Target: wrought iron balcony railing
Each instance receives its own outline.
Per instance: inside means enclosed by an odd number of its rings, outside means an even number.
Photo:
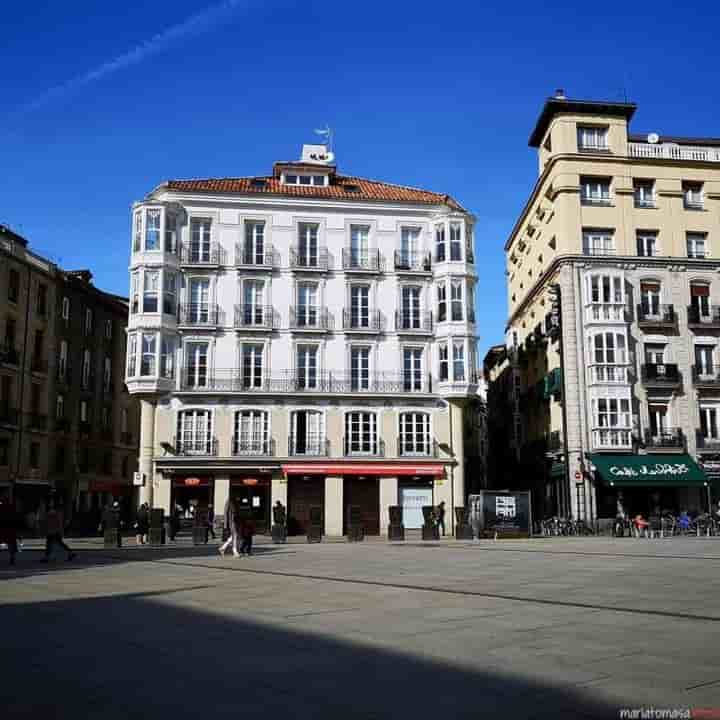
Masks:
[[[327,248],[318,246],[312,247],[306,247],[290,246],[290,268],[298,270],[313,270],[326,271],[329,267],[329,254]]]
[[[345,436],[343,439],[343,452],[345,456],[384,457],[385,457],[385,445],[384,440],[373,436],[368,437],[360,430],[357,437],[351,437]]]
[[[234,437],[232,443],[232,454],[239,456],[275,456],[275,442],[273,439],[248,437]]]
[[[409,313],[401,311],[396,311],[395,316],[395,328],[397,332],[412,333],[431,333],[433,328],[433,317],[431,312],[417,313]]]
[[[646,303],[640,303],[637,308],[637,316],[638,324],[642,326],[652,327],[667,326],[672,327],[677,325],[677,317],[673,304],[653,305]]]
[[[671,387],[680,385],[682,380],[677,364],[669,364],[665,363],[661,364],[645,364],[641,366],[641,370],[642,382],[647,385],[659,385]]]
[[[188,304],[180,304],[178,310],[178,322],[182,325],[204,327],[216,327],[219,323],[219,309],[217,305],[207,303],[197,304],[192,303]]]
[[[324,436],[313,434],[295,434],[288,437],[288,456],[323,457],[328,457],[330,454],[330,441]]]
[[[304,306],[300,305],[290,308],[290,328],[297,330],[317,330],[332,331],[334,327],[334,316],[325,308],[314,306]]]
[[[681,428],[664,428],[654,431],[649,428],[645,430],[643,437],[645,448],[676,448],[681,449],[685,447],[685,437]]]
[[[342,248],[342,265],[344,270],[348,271],[371,272],[381,272],[384,268],[384,260],[378,249],[360,251],[352,248]]]
[[[183,439],[176,436],[173,443],[176,454],[186,456],[194,455],[215,456],[218,454],[218,441],[215,437]]]
[[[711,429],[700,429],[696,431],[696,446],[698,450],[716,452],[720,452],[720,430],[717,428]]]
[[[239,304],[235,306],[234,323],[234,328],[271,330],[276,327],[275,319],[275,312],[273,306],[265,305]]]
[[[192,243],[181,246],[180,261],[183,265],[203,266],[215,266],[224,264],[225,254],[224,249],[216,242],[196,244]]]
[[[343,309],[343,330],[347,331],[370,332],[382,332],[385,326],[383,314],[378,310],[364,311],[359,309],[349,308]]]
[[[687,308],[688,320],[688,326],[691,327],[695,326],[705,328],[720,328],[720,307],[714,306],[708,307],[706,312],[702,312],[701,308],[697,306],[690,306]]]
[[[394,256],[395,269],[399,271],[414,272],[431,272],[431,252],[423,252],[396,250]]]
[[[272,245],[265,245],[259,248],[251,243],[237,243],[235,249],[235,265],[242,267],[271,269],[279,265],[279,260]]]

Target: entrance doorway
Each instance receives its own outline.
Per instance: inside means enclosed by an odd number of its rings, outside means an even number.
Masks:
[[[433,505],[433,491],[432,482],[422,483],[405,484],[399,486],[399,503],[403,510],[403,524],[406,529],[421,529],[424,522],[422,511],[423,506]]]
[[[347,510],[350,505],[361,507],[362,519],[366,535],[379,535],[380,529],[379,486],[379,477],[345,476],[343,490],[344,506],[343,521],[344,533],[347,534]]]
[[[263,534],[268,532],[270,525],[270,480],[266,478],[248,477],[230,479],[230,496],[235,501],[238,508],[250,508],[257,532]]]
[[[323,526],[324,524],[324,488],[325,480],[324,476],[289,476],[288,481],[288,535],[301,535],[306,533],[310,522],[310,507],[317,506],[323,508]]]
[[[208,478],[180,478],[174,480],[172,487],[171,502],[172,515],[176,525],[176,532],[181,532],[192,528],[197,510],[201,508],[207,508],[212,501],[213,495],[213,481]]]

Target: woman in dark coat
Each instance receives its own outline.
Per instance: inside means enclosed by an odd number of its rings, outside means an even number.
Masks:
[[[225,505],[224,516],[224,527],[229,533],[227,539],[219,548],[220,555],[224,556],[227,549],[232,545],[233,553],[235,557],[239,556],[238,548],[239,520],[236,503],[232,498],[229,498]]]
[[[138,510],[135,526],[136,532],[136,543],[140,545],[145,543],[149,530],[149,513],[147,504],[143,503]]]

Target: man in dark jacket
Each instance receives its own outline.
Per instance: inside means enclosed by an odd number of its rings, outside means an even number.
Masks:
[[[10,557],[10,565],[15,565],[15,561],[18,549],[17,536],[19,525],[19,518],[14,506],[8,499],[4,497],[0,499],[0,543],[4,543],[7,545]]]
[[[241,532],[242,542],[240,550],[241,555],[245,554],[249,556],[252,554],[252,545],[253,537],[256,531],[256,527],[255,522],[252,517],[246,517],[241,522]]]

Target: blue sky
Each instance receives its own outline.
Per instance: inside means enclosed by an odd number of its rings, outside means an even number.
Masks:
[[[477,215],[480,351],[502,340],[506,309],[503,244],[537,176],[536,158],[526,141],[545,97],[561,86],[573,97],[634,100],[640,106],[632,129],[682,135],[720,136],[717,25],[720,14],[716,3],[592,4],[584,16],[578,3],[505,3],[345,2],[250,0],[103,3],[75,0],[70,3],[10,3],[3,11],[2,72],[3,112],[0,118],[0,220],[25,235],[33,247],[69,268],[91,267],[99,287],[126,294],[130,204],[166,178],[266,174],[274,160],[296,158],[301,143],[313,140],[312,129],[327,123],[334,128],[340,171],[450,193]]]

